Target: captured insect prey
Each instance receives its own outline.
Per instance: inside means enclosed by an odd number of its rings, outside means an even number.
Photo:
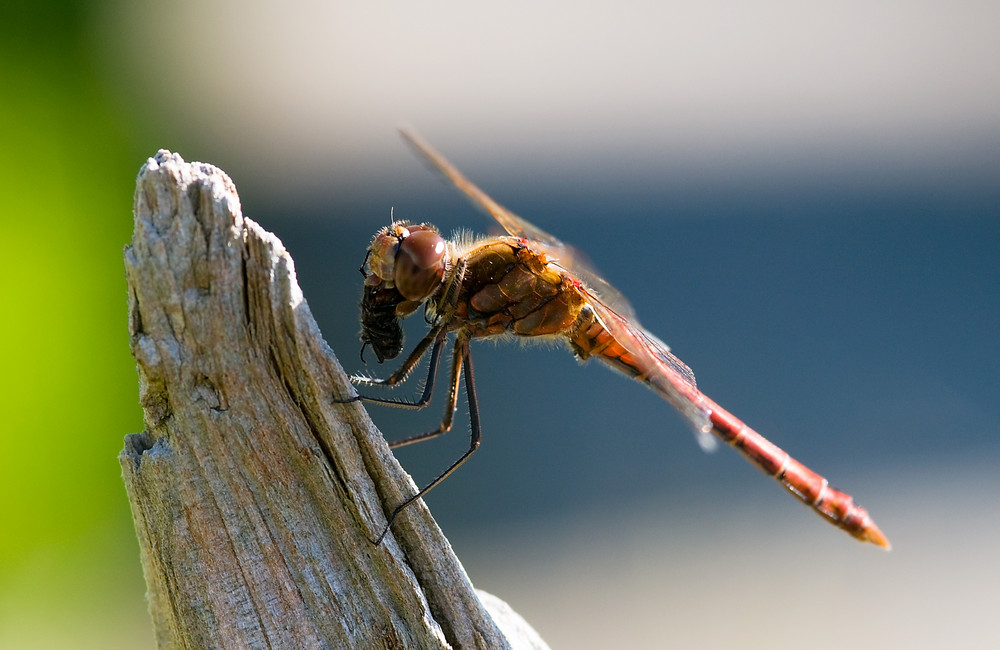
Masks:
[[[380,543],[402,510],[434,488],[466,461],[480,445],[481,428],[470,349],[471,340],[500,337],[560,337],[580,360],[593,358],[642,383],[680,411],[701,438],[730,445],[829,522],[858,539],[889,550],[889,542],[865,510],[846,493],[833,489],[825,478],[813,472],[699,391],[693,373],[663,342],[640,325],[626,299],[584,263],[571,247],[500,206],[414,133],[403,130],[402,135],[446,179],[501,225],[508,235],[447,241],[432,224],[395,221],[378,231],[368,249],[362,271],[365,277],[361,310],[362,359],[368,345],[379,362],[397,357],[404,347],[401,320],[421,309],[430,329],[396,371],[384,379],[353,377],[355,384],[393,387],[403,382],[429,352],[428,375],[421,395],[413,402],[364,396],[353,399],[407,408],[422,408],[429,403],[444,345],[453,334],[446,409],[438,429],[389,443],[394,448],[432,438],[451,429],[463,378],[471,422],[471,444],[466,452],[433,481],[394,509],[375,543]]]

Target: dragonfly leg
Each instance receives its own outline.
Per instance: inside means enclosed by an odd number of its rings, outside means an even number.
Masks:
[[[463,359],[468,359],[468,344],[467,339],[462,338],[465,342],[464,346],[465,352],[462,351],[463,345],[460,341],[456,341],[452,359],[452,365],[450,373],[448,398],[440,425],[436,430],[418,434],[389,443],[389,447],[392,449],[431,439],[449,431],[452,427],[454,414],[457,408],[457,404]],[[398,405],[396,402],[390,405]]]
[[[406,380],[412,371],[426,353],[427,349],[432,346],[427,378],[421,396],[415,401],[360,395],[344,400],[334,400],[335,403],[347,403],[357,401],[376,403],[405,408],[419,409],[424,407],[430,402],[440,359],[440,350],[448,333],[439,327],[429,332],[414,349],[402,366],[386,379],[369,378],[354,376],[351,380],[365,385],[376,385],[392,387]]]
[[[461,371],[464,366],[466,391],[470,415],[471,436],[469,449],[440,475],[414,495],[395,508],[381,534],[372,542],[378,546],[387,534],[398,515],[411,504],[424,496],[462,465],[480,446],[481,438],[480,420],[474,382],[473,370],[469,346],[469,340],[461,335],[455,345],[452,382],[449,403],[441,426],[438,431],[409,438],[390,446],[394,447],[426,439],[440,434],[450,429],[457,401],[458,386],[461,379]]]

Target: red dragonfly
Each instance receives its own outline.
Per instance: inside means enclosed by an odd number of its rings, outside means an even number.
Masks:
[[[467,460],[479,448],[481,433],[469,341],[489,337],[561,337],[580,360],[594,357],[650,388],[685,415],[701,439],[725,441],[822,517],[858,539],[889,549],[889,542],[865,510],[847,494],[833,489],[825,478],[813,472],[714,402],[697,388],[693,372],[663,342],[639,325],[627,300],[585,265],[570,247],[496,203],[418,136],[402,131],[408,142],[458,189],[497,221],[509,235],[447,242],[432,225],[394,221],[375,235],[360,272],[366,276],[361,310],[363,353],[369,344],[380,362],[398,356],[404,344],[400,321],[423,305],[430,329],[399,369],[386,379],[354,377],[356,384],[394,386],[404,381],[430,350],[428,377],[421,396],[414,402],[363,396],[353,398],[407,408],[423,408],[430,400],[443,345],[453,331],[455,336],[446,409],[439,429],[390,443],[393,448],[436,437],[451,428],[463,372],[471,421],[471,444],[468,450],[436,479],[395,509],[375,544],[380,543],[401,511],[436,486]]]

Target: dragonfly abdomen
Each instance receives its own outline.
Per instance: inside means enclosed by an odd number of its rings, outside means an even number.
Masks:
[[[570,338],[570,345],[576,356],[582,360],[587,360],[594,355],[629,377],[641,379],[643,372],[633,354],[622,345],[604,326],[591,309],[586,309],[581,316],[574,332]]]
[[[871,542],[884,548],[889,548],[889,542],[872,520],[866,509],[854,503],[852,497],[829,486],[827,479],[814,472],[793,458],[786,452],[718,405],[705,398],[711,410],[710,417],[714,434],[737,449],[741,454],[779,482],[793,495],[829,521],[860,540]]]

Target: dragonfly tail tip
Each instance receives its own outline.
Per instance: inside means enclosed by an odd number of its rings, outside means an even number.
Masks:
[[[874,544],[887,551],[891,550],[892,546],[887,538],[878,527],[871,523],[871,526],[865,530],[861,541],[866,541]]]

